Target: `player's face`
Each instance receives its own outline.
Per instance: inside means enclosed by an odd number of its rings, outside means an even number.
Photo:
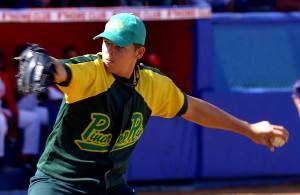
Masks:
[[[103,39],[102,48],[102,56],[104,64],[108,72],[112,73],[121,77],[130,78],[132,72],[134,68],[136,62],[138,58],[137,57],[137,51],[132,43],[130,46],[121,47],[115,44],[107,39]]]

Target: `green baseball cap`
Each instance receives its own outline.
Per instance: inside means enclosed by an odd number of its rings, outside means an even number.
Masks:
[[[113,15],[106,24],[104,32],[101,33],[93,38],[95,40],[102,37],[107,39],[111,41],[117,45],[122,47],[127,46],[134,43],[142,45],[146,44],[145,43],[146,33],[146,29],[144,23],[138,17],[131,13],[118,13],[120,14]]]

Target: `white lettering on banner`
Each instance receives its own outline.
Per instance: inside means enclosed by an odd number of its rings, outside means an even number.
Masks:
[[[179,18],[190,16],[195,17],[195,15],[194,10],[171,10],[173,11],[169,10],[168,11],[168,17],[174,18],[179,17],[181,17]]]
[[[85,21],[86,17],[86,13],[84,12],[79,12],[70,11],[66,12],[58,12],[57,15],[57,20],[62,21]]]
[[[10,9],[0,9],[0,22],[87,22],[94,21],[105,22],[113,15],[117,13],[124,12],[128,12],[133,13],[140,18],[145,21],[158,20],[175,20],[198,19],[203,19],[211,17],[211,9],[208,7],[191,7],[161,8],[142,8],[132,7],[130,8],[114,8],[110,9],[98,8],[83,8],[73,9],[63,8],[51,9],[47,8],[43,9],[22,9],[18,10]]]
[[[106,18],[106,13],[104,12],[98,12],[92,11],[94,12],[89,12],[89,17],[87,18],[91,21],[98,21],[104,18]]]
[[[1,21],[4,22],[31,22],[35,21],[46,22],[50,20],[51,18],[51,14],[48,12],[40,12],[36,13],[32,12],[0,12],[1,14]]]
[[[161,17],[161,13],[162,13],[161,9],[160,11],[152,10],[148,10],[150,11],[145,11],[141,12],[141,16],[139,16],[143,19],[147,18],[156,19],[160,19]]]

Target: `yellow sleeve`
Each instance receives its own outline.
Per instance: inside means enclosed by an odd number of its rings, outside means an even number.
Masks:
[[[70,80],[67,86],[59,86],[63,93],[65,93],[65,98],[67,103],[71,103],[85,99],[96,95],[102,92],[107,90],[114,81],[113,75],[106,73],[103,63],[101,59],[96,59],[93,61],[91,61],[73,64],[67,63],[65,64],[67,70],[68,68],[70,72]]]
[[[142,81],[138,81],[142,83],[138,88],[139,92],[144,98],[145,101],[152,111],[152,116],[158,116],[166,118],[171,118],[175,116],[181,115],[185,113],[187,108],[187,100],[186,94],[179,89],[170,78],[150,70],[142,70],[141,74]]]

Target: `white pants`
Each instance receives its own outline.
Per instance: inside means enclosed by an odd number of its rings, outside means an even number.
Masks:
[[[47,108],[46,107],[38,106],[35,109],[34,107],[34,112],[38,114],[41,125],[47,126],[49,123],[49,112]]]
[[[6,118],[4,114],[0,111],[0,157],[4,157],[5,153],[5,139],[8,129],[7,119]]]
[[[23,130],[23,145],[22,154],[28,154],[37,155],[39,152],[40,143],[41,127],[43,125],[48,125],[49,121],[49,112],[47,108],[38,106],[38,99],[36,94],[29,94],[25,96],[18,102],[19,112],[19,122],[18,127]]]
[[[20,109],[19,112],[19,116],[18,127],[23,130],[23,141],[22,154],[26,154],[37,155],[39,154],[40,140],[41,125],[41,121],[38,113],[37,112]]]
[[[40,139],[41,129],[41,125],[48,125],[48,121],[49,116],[48,109],[44,107],[37,107],[32,110],[19,109],[18,128],[20,128],[23,132],[23,141],[22,154],[39,155]],[[5,147],[5,137],[7,133],[8,129],[7,121],[5,116],[1,113],[0,114],[0,157],[4,157]],[[6,110],[7,112],[11,114],[10,112]]]

